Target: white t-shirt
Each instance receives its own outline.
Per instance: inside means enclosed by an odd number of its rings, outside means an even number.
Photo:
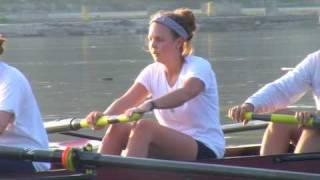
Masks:
[[[311,89],[313,93],[317,110],[320,110],[320,50],[310,54],[291,71],[286,74],[280,78],[266,85],[246,100],[247,103],[253,104],[255,108],[255,112],[272,112],[279,109],[287,107],[289,105],[294,103],[300,99],[307,91]]]
[[[0,62],[0,111],[10,112],[14,114],[14,121],[8,125],[6,129],[0,136],[0,145],[16,147],[35,149],[48,149],[48,138],[41,116],[38,106],[29,83],[25,77],[20,71],[13,67],[1,61]],[[34,166],[37,171],[49,170],[50,164],[46,163],[34,162]]]
[[[160,124],[186,134],[203,143],[209,148],[213,150],[219,158],[223,158],[225,143],[224,136],[222,131],[219,116],[219,106],[217,85],[215,75],[208,61],[196,56],[187,56],[184,63],[178,78],[174,86],[170,87],[166,78],[164,65],[160,63],[156,62],[147,66],[139,75],[135,81],[145,86],[154,99],[156,99],[169,93],[179,88],[183,87],[185,81],[193,77],[200,79],[205,85],[205,89],[197,96],[180,106],[173,109],[155,109],[154,112],[157,119]]]

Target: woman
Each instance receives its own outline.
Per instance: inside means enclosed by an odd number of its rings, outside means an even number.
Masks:
[[[0,146],[10,146],[34,149],[48,149],[48,139],[37,103],[29,83],[25,77],[20,71],[0,60]],[[0,162],[0,173],[6,173],[18,171],[19,172],[26,172],[43,171],[49,169],[49,163],[44,163],[25,161],[17,161],[1,159]],[[4,52],[3,44],[5,39],[0,33],[0,55]]]
[[[221,158],[224,154],[224,148],[225,142],[219,120],[218,93],[215,76],[208,61],[192,55],[191,40],[196,29],[195,18],[191,10],[187,9],[177,9],[172,12],[159,12],[152,17],[150,23],[148,37],[148,47],[151,55],[155,62],[145,67],[125,94],[110,105],[103,114],[112,115],[124,113],[130,114],[134,112],[144,113],[152,110],[155,114],[157,121],[143,119],[134,124],[118,124],[110,125],[104,137],[99,151],[102,153],[120,155],[123,149],[125,149],[123,156],[146,157],[153,157],[178,160],[193,160],[207,158]],[[103,115],[101,112],[91,112],[87,117],[88,123],[94,124],[97,118]],[[152,99],[145,100],[151,95]]]
[[[228,114],[230,118],[246,124],[247,120],[243,117],[246,112],[252,112],[263,113],[281,111],[289,105],[297,101],[309,90],[313,92],[317,110],[320,110],[320,51],[318,51],[310,54],[299,64],[293,70],[277,80],[266,85],[249,98],[241,105],[230,108]],[[304,128],[303,126],[313,113],[307,112],[296,112],[295,114],[301,125],[292,125],[276,123],[270,123],[264,134],[260,154],[265,155],[287,153],[291,142],[296,146],[294,152],[296,153],[311,152],[320,152],[320,145],[318,141],[320,137],[320,129]]]

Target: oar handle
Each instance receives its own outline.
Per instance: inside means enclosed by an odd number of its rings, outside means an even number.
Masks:
[[[245,115],[245,119],[250,120],[256,120],[269,121],[277,123],[298,124],[299,122],[295,117],[294,115],[280,114],[255,114],[251,112],[247,112]],[[312,117],[307,121],[308,122],[304,125],[308,127],[312,127],[319,128],[320,126],[320,122],[318,117]]]
[[[87,123],[86,119],[81,119],[71,118],[69,119],[62,119],[62,120],[46,122],[45,127],[48,133],[55,133],[69,131],[74,131],[78,130],[82,128],[88,128],[89,126],[88,121]],[[118,123],[123,123],[128,122],[135,121],[139,120],[142,116],[143,115],[139,113],[135,113],[129,117],[125,115],[105,116],[102,117],[97,120],[96,125],[97,127],[101,127],[105,126],[109,124]]]
[[[131,116],[123,115],[107,116],[103,116],[99,118],[96,122],[95,126],[100,127],[102,127],[110,124],[117,123],[123,123],[127,122],[138,121],[142,116],[142,114],[138,113],[133,113]],[[84,119],[80,121],[80,124],[81,128],[88,128],[89,126],[88,121],[87,123],[86,119]]]

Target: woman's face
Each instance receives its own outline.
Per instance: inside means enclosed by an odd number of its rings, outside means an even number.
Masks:
[[[174,38],[172,33],[170,29],[167,27],[161,24],[156,23],[152,23],[149,28],[148,39],[148,45],[149,51],[154,60],[159,62],[164,63],[169,60],[175,58],[176,56],[179,57],[181,53],[179,49],[180,49],[181,45],[181,40],[178,40],[181,38]]]

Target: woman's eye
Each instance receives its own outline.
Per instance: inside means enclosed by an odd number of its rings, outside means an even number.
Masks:
[[[158,42],[162,42],[164,40],[161,38],[157,38],[156,41]]]

